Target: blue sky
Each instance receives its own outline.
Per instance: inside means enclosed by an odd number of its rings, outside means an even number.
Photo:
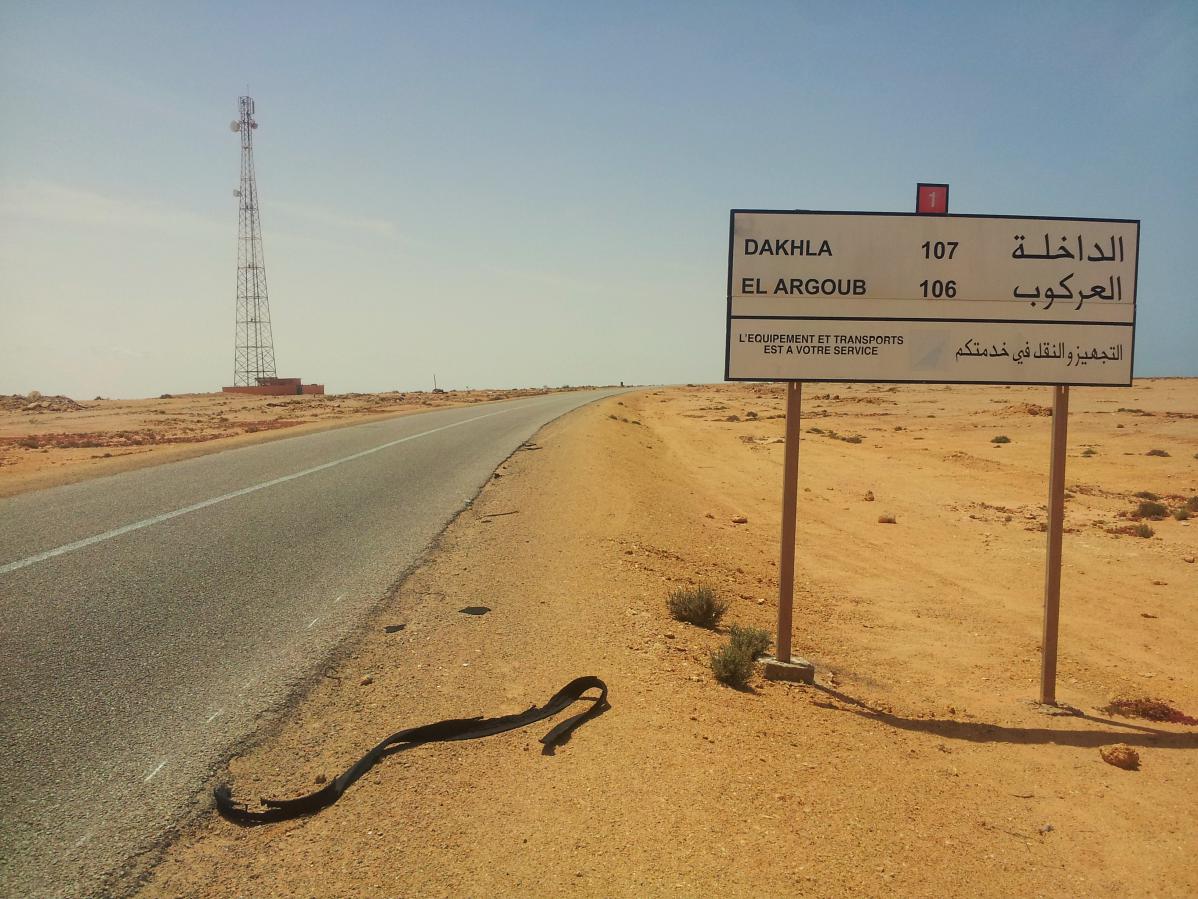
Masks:
[[[0,390],[130,397],[212,389],[231,382],[239,143],[227,127],[247,86],[257,102],[256,160],[279,372],[347,391],[444,386],[716,381],[722,378],[728,214],[730,207],[911,210],[917,180],[950,182],[953,212],[1141,218],[1142,225],[1136,375],[1198,374],[1198,9],[1195,3],[868,4],[842,3],[47,4],[6,0],[0,17]]]

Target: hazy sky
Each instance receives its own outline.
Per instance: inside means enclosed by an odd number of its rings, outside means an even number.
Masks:
[[[217,389],[232,379],[239,144],[227,127],[247,86],[257,101],[256,162],[279,374],[326,383],[331,391],[430,387],[434,371],[443,387],[716,380],[723,375],[728,209],[735,207],[911,211],[917,180],[950,182],[953,212],[1142,218],[1136,375],[1198,373],[1198,3],[610,3],[72,3],[0,3],[0,391],[132,396]]]

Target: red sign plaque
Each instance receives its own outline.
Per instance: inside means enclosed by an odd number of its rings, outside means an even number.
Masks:
[[[917,188],[917,199],[916,210],[917,214],[938,215],[946,215],[948,211],[948,204],[949,184],[918,183]]]

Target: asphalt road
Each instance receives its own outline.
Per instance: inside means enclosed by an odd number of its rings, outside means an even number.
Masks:
[[[391,419],[273,442],[0,500],[0,740],[0,894],[8,896],[82,896],[106,892],[160,843],[234,746],[253,733],[263,714],[280,706],[295,685],[311,675],[479,490],[499,463],[548,421],[612,391],[558,394]]]

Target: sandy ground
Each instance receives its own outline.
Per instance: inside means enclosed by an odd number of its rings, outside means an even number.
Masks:
[[[1112,697],[1159,697],[1198,714],[1198,523],[1171,518],[1151,522],[1151,538],[1125,533],[1143,490],[1175,509],[1198,492],[1198,381],[1152,379],[1129,389],[1072,391],[1059,698],[1080,713],[1054,716],[1037,707],[1049,418],[1038,413],[1049,389],[808,385],[804,403],[795,648],[817,664],[819,687],[754,681],[742,692],[713,681],[708,656],[724,636],[672,621],[664,605],[671,588],[705,582],[731,601],[724,623],[773,627],[784,401],[777,387],[728,385],[640,392],[589,407],[546,428],[530,448],[513,456],[420,568],[384,602],[362,638],[224,772],[242,798],[297,795],[341,771],[377,740],[398,728],[449,717],[512,712],[543,700],[576,675],[597,674],[610,684],[612,710],[582,727],[553,758],[537,752],[545,724],[476,741],[423,747],[386,759],[330,808],[311,818],[244,830],[220,819],[202,794],[194,819],[140,888],[148,896],[615,895],[1193,896],[1198,893],[1197,728],[1128,719],[1100,711]],[[1141,770],[1123,771],[1102,761],[1099,748],[1122,742],[1139,750]],[[456,611],[472,604],[494,610],[479,618]]]
[[[547,389],[526,389],[263,397],[220,393],[212,394],[165,395],[156,399],[78,401],[69,397],[32,395],[0,395],[0,497],[133,469],[310,431],[363,423],[369,419],[552,392]]]

